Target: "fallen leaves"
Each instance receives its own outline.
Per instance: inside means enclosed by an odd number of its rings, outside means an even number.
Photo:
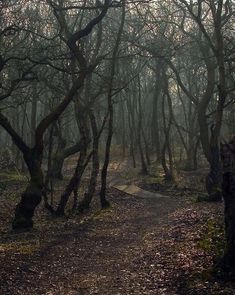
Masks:
[[[186,198],[176,197],[160,199],[137,199],[121,193],[116,190],[110,189],[107,194],[113,206],[110,210],[98,211],[97,199],[91,212],[87,215],[77,216],[67,219],[51,219],[45,215],[38,220],[38,227],[31,232],[17,236],[5,233],[1,241],[0,260],[1,264],[0,275],[0,294],[41,295],[89,295],[93,294],[104,295],[204,295],[232,294],[232,288],[211,280],[211,269],[217,254],[213,246],[215,239],[222,240],[223,235],[219,225],[222,221],[222,204],[199,204],[190,202]]]

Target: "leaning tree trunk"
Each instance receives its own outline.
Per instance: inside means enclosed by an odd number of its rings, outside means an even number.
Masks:
[[[80,151],[80,153],[75,171],[66,188],[64,192],[61,196],[60,202],[56,211],[56,216],[60,216],[64,215],[65,210],[69,197],[73,191],[74,193],[74,203],[78,202],[77,201],[77,194],[81,179],[86,167],[88,163],[86,155],[87,155],[87,150],[89,139],[88,141],[89,135],[89,130],[87,126],[87,114],[83,105],[77,100],[75,102],[75,113],[77,122],[81,137],[81,141],[82,145]],[[75,203],[74,206],[76,205]]]
[[[26,190],[22,195],[21,202],[16,206],[15,217],[13,223],[13,228],[20,228],[22,229],[32,227],[33,223],[32,219],[35,209],[40,202],[42,197],[43,181],[43,175],[41,167],[43,152],[44,142],[43,138],[46,131],[50,125],[58,119],[72,101],[75,95],[82,86],[87,75],[95,69],[97,62],[87,67],[87,62],[80,48],[80,40],[91,33],[93,29],[105,16],[111,3],[111,0],[106,0],[99,15],[94,18],[83,28],[68,37],[67,44],[80,66],[79,76],[74,80],[72,85],[62,101],[47,115],[44,117],[38,125],[35,131],[35,144],[34,148],[29,148],[22,138],[14,129],[6,117],[0,111],[0,124],[9,134],[16,145],[22,153],[29,170],[30,176],[30,182]],[[3,66],[1,66],[0,73],[3,68]]]
[[[109,103],[109,119],[108,134],[106,143],[105,156],[104,162],[101,174],[101,183],[100,198],[101,206],[103,209],[109,207],[110,205],[106,198],[106,192],[107,178],[107,174],[110,157],[110,151],[112,139],[113,131],[113,109],[112,102],[110,101]],[[111,96],[110,95],[110,99],[111,100]]]
[[[59,216],[63,216],[65,212],[65,208],[69,199],[69,197],[73,191],[77,191],[77,187],[79,186],[81,178],[85,169],[86,165],[85,166],[86,154],[86,146],[84,145],[85,146],[81,149],[80,154],[75,171],[66,188],[62,195],[58,206],[56,211],[56,215]]]
[[[32,217],[33,219],[35,209],[41,201],[42,197],[44,181],[43,180],[43,173],[41,169],[42,155],[42,149],[34,148],[29,150],[25,155],[24,153],[24,159],[28,167],[30,175],[30,181],[24,193],[22,194],[21,199],[15,210],[15,216],[12,225],[13,229],[19,229],[23,228],[25,229],[33,227],[33,222]]]
[[[62,132],[59,127],[57,131],[58,137],[58,145],[57,150],[53,156],[53,161],[51,171],[51,177],[55,179],[59,179],[59,180],[63,179],[63,173],[62,173],[64,162],[67,158],[79,152],[81,147],[81,142],[79,141],[73,145],[69,147],[66,147],[66,141],[63,137]]]

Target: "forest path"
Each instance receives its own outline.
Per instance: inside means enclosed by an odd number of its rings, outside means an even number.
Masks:
[[[212,258],[199,247],[199,240],[204,237],[206,229],[205,225],[208,219],[222,217],[222,204],[195,204],[189,197],[172,195],[166,196],[141,190],[135,185],[138,175],[131,170],[127,161],[122,163],[112,163],[109,172],[107,197],[111,204],[111,208],[104,210],[99,210],[99,200],[98,196],[94,199],[93,210],[81,216],[71,216],[71,218],[50,220],[42,219],[31,232],[14,235],[10,234],[0,241],[0,294],[7,295],[114,295],[195,295],[234,294],[232,293],[223,293],[223,288],[215,282],[199,281],[202,271],[211,266]]]
[[[146,198],[139,195],[142,191],[134,189],[133,194],[129,189],[136,186],[126,185],[121,186],[116,184],[118,189],[108,188],[108,198],[111,202],[113,208],[99,211],[81,223],[71,219],[62,224],[58,224],[56,228],[50,229],[46,232],[40,232],[37,238],[37,232],[33,234],[34,242],[38,245],[35,250],[29,237],[28,251],[6,251],[4,260],[0,261],[4,267],[1,271],[0,293],[6,295],[20,294],[64,295],[74,294],[78,295],[95,294],[105,295],[154,294],[166,294],[164,293],[156,293],[156,286],[151,285],[147,288],[137,280],[135,280],[136,272],[134,265],[134,260],[144,254],[148,237],[157,232],[161,233],[161,226],[168,223],[168,215],[183,206],[182,200],[175,198],[160,197],[156,194],[144,192]],[[129,188],[126,193],[119,190],[126,190],[125,187]],[[116,177],[118,169],[112,176]],[[122,181],[120,176],[118,182]],[[147,262],[151,265],[151,261]]]
[[[142,198],[154,198],[152,199],[161,198],[166,198],[171,196],[164,195],[156,192],[152,192],[145,190],[141,188],[135,184],[135,180],[138,179],[138,168],[135,168],[135,169],[131,167],[130,161],[126,160],[116,164],[118,163],[111,163],[109,170],[108,183],[109,187],[112,187],[120,191],[130,195],[130,196]]]
[[[144,190],[137,186],[133,184],[127,184],[125,185],[113,185],[113,189],[114,188],[120,191],[128,194],[134,197],[147,198],[154,198],[152,199],[161,198],[168,198],[169,196],[164,195],[157,193],[151,192]]]

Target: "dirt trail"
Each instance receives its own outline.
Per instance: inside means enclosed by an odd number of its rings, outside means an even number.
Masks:
[[[67,218],[53,219],[44,211],[42,204],[35,217],[35,228],[28,233],[14,234],[9,232],[11,218],[1,219],[3,224],[0,240],[0,295],[127,295],[230,295],[235,294],[234,286],[209,279],[209,271],[213,266],[219,246],[219,241],[223,241],[223,208],[222,204],[193,203],[191,194],[182,196],[174,191],[167,191],[168,195],[143,191],[135,185],[140,179],[137,169],[131,169],[128,162],[113,162],[110,166],[107,196],[113,206],[107,210],[100,210],[98,194],[94,199],[91,210],[82,215],[74,215]],[[13,197],[9,194],[5,199],[12,207],[16,202],[16,194],[12,193]],[[211,231],[211,224],[216,227]],[[208,245],[205,250],[202,245]]]
[[[159,193],[147,191],[139,187],[134,183],[137,177],[138,177],[137,173],[138,169],[130,168],[131,166],[130,161],[127,161],[127,160],[117,164],[113,163],[110,168],[110,172],[108,178],[108,182],[109,186],[127,194],[134,197],[145,198],[152,198],[154,199],[159,198],[163,198],[170,197]],[[129,176],[128,172],[130,172]]]
[[[168,223],[168,214],[173,212],[182,206],[182,200],[175,198],[160,197],[155,194],[146,192],[147,199],[142,197],[142,190],[132,196],[130,190],[127,194],[110,187],[108,195],[113,208],[95,214],[81,224],[75,220],[69,220],[60,224],[53,230],[43,233],[34,232],[32,235],[40,246],[27,253],[14,249],[0,251],[1,264],[5,266],[1,269],[0,294],[9,295],[19,294],[24,295],[38,294],[65,295],[74,294],[78,295],[89,294],[111,295],[146,294],[165,294],[164,292],[156,293],[156,286],[145,289],[135,280],[136,270],[133,270],[133,261],[144,252],[146,237],[159,230],[163,224]],[[112,176],[117,179],[114,172]],[[122,181],[119,176],[118,183]]]
[[[160,198],[168,198],[169,196],[164,195],[157,193],[155,193],[144,190],[137,186],[133,184],[128,184],[130,185],[114,185],[113,187],[118,190],[122,192],[126,193],[135,197],[144,198],[151,198],[155,199]]]
[[[146,236],[157,230],[163,220],[167,222],[168,214],[178,208],[179,204],[176,200],[166,199],[138,199],[128,195],[117,193],[111,200],[114,206],[112,210],[104,212],[88,221],[83,225],[76,226],[71,230],[52,236],[50,240],[46,242],[39,252],[31,255],[19,255],[19,260],[14,262],[14,271],[9,269],[5,275],[14,279],[9,286],[9,279],[2,283],[0,289],[4,295],[11,294],[51,294],[55,295],[72,294],[111,294],[117,295],[119,294],[152,294],[149,290],[143,293],[142,288],[139,291],[135,286],[129,285],[130,281],[125,276],[127,272],[130,277],[132,261],[142,253]],[[17,285],[17,293],[12,293],[15,289]],[[111,191],[112,195],[116,193]]]

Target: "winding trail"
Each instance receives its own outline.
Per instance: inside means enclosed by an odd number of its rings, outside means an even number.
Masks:
[[[33,240],[39,246],[25,253],[16,249],[5,251],[4,257],[0,255],[0,263],[5,266],[0,271],[0,294],[9,295],[89,295],[93,294],[106,295],[127,295],[176,294],[172,291],[165,293],[158,286],[146,284],[135,279],[138,272],[133,266],[133,262],[145,252],[147,238],[152,234],[161,231],[162,225],[169,222],[169,214],[182,207],[183,203],[181,199],[148,192],[141,189],[121,177],[117,177],[118,170],[110,175],[108,197],[112,205],[111,209],[97,212],[82,221],[72,219],[55,222],[52,228],[39,230],[30,234],[28,238],[29,248]]]
[[[111,165],[109,175],[109,179],[108,183],[109,187],[115,188],[116,189],[120,191],[135,197],[144,198],[151,198],[155,199],[160,198],[168,198],[169,196],[154,192],[150,192],[142,189],[134,184],[135,177],[136,179],[137,177],[137,169],[130,168],[131,164],[127,160],[117,164]],[[131,171],[132,175],[132,179],[124,174],[129,171]]]
[[[135,197],[146,198],[151,198],[155,199],[160,198],[168,198],[169,196],[164,195],[157,193],[155,193],[144,190],[133,184],[129,184],[125,185],[117,185],[111,186],[114,188],[122,192],[126,193]]]

